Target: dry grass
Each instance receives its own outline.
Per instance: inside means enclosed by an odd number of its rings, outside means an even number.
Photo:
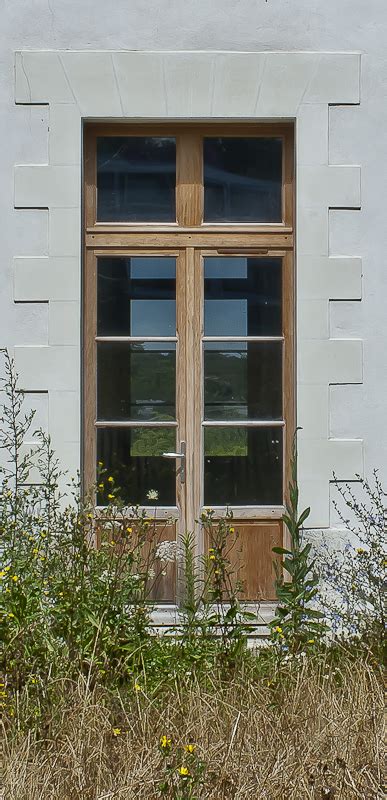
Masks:
[[[158,786],[163,774],[162,758],[158,746],[160,735],[167,733],[177,743],[194,742],[207,766],[203,787],[197,797],[215,800],[278,800],[348,800],[354,798],[369,800],[384,797],[381,786],[382,692],[380,677],[369,665],[359,662],[341,667],[339,672],[324,675],[324,668],[317,671],[304,666],[290,679],[284,678],[268,687],[266,680],[246,678],[241,673],[222,683],[215,680],[204,688],[195,683],[185,687],[166,688],[149,698],[146,691],[113,696],[100,689],[87,692],[83,683],[63,687],[59,710],[47,728],[47,735],[37,740],[32,734],[10,731],[6,735],[4,800],[152,800],[159,797]],[[121,727],[121,734],[113,737],[113,726]]]

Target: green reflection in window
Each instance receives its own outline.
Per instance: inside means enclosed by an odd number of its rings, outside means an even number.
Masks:
[[[205,440],[205,456],[248,456],[248,439],[247,434],[248,432],[246,428],[220,427],[210,427],[205,430],[204,436]]]
[[[130,456],[161,456],[166,451],[173,451],[176,446],[176,434],[174,428],[151,428],[145,427],[132,429],[130,452]]]

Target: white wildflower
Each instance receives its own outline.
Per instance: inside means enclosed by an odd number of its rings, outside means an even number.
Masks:
[[[158,544],[155,554],[155,557],[160,560],[166,562],[174,562],[177,557],[177,541],[163,541]]]
[[[154,490],[149,490],[147,493],[147,499],[150,500],[158,500],[159,495],[158,491]]]

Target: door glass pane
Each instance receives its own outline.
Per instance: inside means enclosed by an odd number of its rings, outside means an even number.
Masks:
[[[176,346],[157,342],[143,342],[130,344],[121,342],[98,342],[97,356],[98,384],[97,410],[98,420],[173,420],[175,416],[175,390]]]
[[[282,310],[281,306],[282,284],[282,263],[280,258],[226,257],[205,257],[204,262],[204,334],[210,336],[282,336]]]
[[[175,428],[134,427],[132,428],[98,428],[97,433],[97,460],[106,471],[98,486],[98,505],[107,505],[111,484],[107,479],[113,476],[115,488],[119,488],[118,496],[125,504],[151,506],[174,506],[176,502],[175,484],[176,480],[176,461],[163,458],[162,453],[166,451],[173,451],[176,446],[176,433]],[[148,499],[147,494],[151,489],[159,492],[157,501]]]
[[[283,500],[282,477],[282,427],[219,427],[204,428],[204,505],[281,505]]]
[[[172,336],[176,335],[176,311],[175,294],[176,258],[157,256],[159,257],[98,258],[97,301],[97,331],[100,336]]]
[[[282,222],[282,140],[278,138],[244,137],[210,137],[204,139],[204,221],[209,222]]]
[[[204,418],[210,420],[231,420],[235,419],[266,420],[282,418],[282,342],[269,342],[221,343],[212,342],[204,344]]]
[[[105,136],[97,138],[97,220],[111,222],[144,222],[151,221],[176,222],[175,194],[176,176],[176,146],[175,139],[171,137],[151,137]]]

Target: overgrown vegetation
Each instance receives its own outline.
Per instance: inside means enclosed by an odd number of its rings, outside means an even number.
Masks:
[[[0,446],[3,456],[0,520],[1,546],[0,593],[1,676],[0,699],[6,746],[4,800],[106,800],[110,798],[165,798],[172,800],[251,798],[382,798],[379,755],[381,692],[380,657],[384,621],[382,571],[385,561],[384,491],[377,481],[375,493],[364,483],[371,508],[356,504],[353,495],[340,490],[345,503],[364,525],[360,532],[350,521],[346,527],[359,536],[359,545],[322,567],[331,590],[322,613],[318,608],[321,555],[315,560],[301,530],[310,510],[298,513],[296,447],[285,523],[289,533],[289,547],[275,550],[283,562],[277,570],[278,606],[269,641],[254,651],[246,643],[257,619],[239,602],[240,588],[232,567],[238,532],[230,513],[219,521],[210,509],[201,518],[206,555],[198,556],[190,532],[179,542],[163,541],[164,529],[149,513],[122,505],[116,479],[100,463],[97,490],[106,498],[107,508],[97,514],[92,498],[81,498],[77,483],[69,481],[65,497],[60,493],[63,479],[48,437],[41,431],[35,432],[33,448],[26,450],[24,443],[33,426],[33,413],[23,414],[23,399],[10,358],[5,354],[4,404],[0,416]],[[172,562],[180,572],[182,592],[179,622],[169,636],[159,637],[152,631],[152,612],[159,587]]]
[[[271,625],[272,633],[280,654],[286,652],[293,654],[312,651],[320,644],[328,628],[323,621],[324,613],[312,606],[318,593],[319,577],[315,567],[317,560],[310,557],[312,545],[303,541],[302,528],[310,513],[310,508],[306,508],[299,516],[299,492],[297,478],[297,431],[293,441],[293,450],[291,464],[291,478],[288,489],[289,499],[286,503],[286,513],[283,518],[289,537],[289,548],[275,547],[272,551],[284,557],[279,564],[274,562],[276,573],[276,589],[279,602],[276,611],[276,616]]]

